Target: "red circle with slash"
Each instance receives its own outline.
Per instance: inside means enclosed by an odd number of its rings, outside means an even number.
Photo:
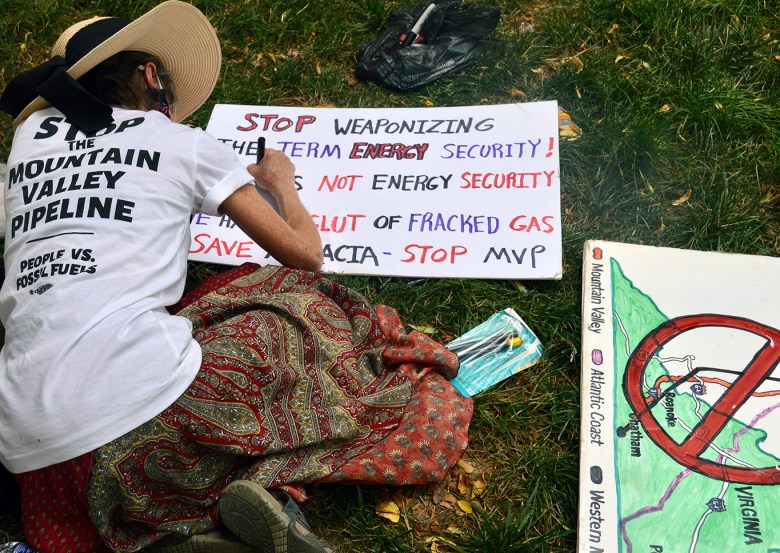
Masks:
[[[712,442],[736,412],[771,374],[780,361],[780,330],[748,319],[723,315],[705,314],[678,317],[670,320],[656,328],[642,340],[629,358],[624,378],[624,392],[637,420],[641,423],[650,438],[667,454],[679,463],[697,472],[719,480],[748,484],[780,484],[780,467],[755,468],[724,465],[701,457]],[[642,389],[644,371],[658,349],[683,332],[700,327],[725,327],[750,332],[766,339],[766,343],[754,356],[743,372],[714,404],[685,440],[678,444],[662,428],[648,408]]]

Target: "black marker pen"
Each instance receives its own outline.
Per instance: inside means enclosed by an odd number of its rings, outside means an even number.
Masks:
[[[256,164],[260,163],[264,157],[265,149],[265,137],[262,136],[258,138]]]

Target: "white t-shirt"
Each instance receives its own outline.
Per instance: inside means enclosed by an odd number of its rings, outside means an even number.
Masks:
[[[57,109],[49,108],[31,115],[15,132],[6,181],[6,277],[0,293],[0,317],[6,330],[6,342],[0,354],[0,460],[11,472],[25,472],[67,460],[104,445],[157,415],[177,399],[194,379],[202,357],[188,320],[167,314],[165,307],[178,301],[183,291],[190,243],[189,218],[194,211],[215,215],[222,201],[252,178],[233,150],[203,131],[172,123],[161,113],[114,109],[115,124],[91,138],[76,132]]]

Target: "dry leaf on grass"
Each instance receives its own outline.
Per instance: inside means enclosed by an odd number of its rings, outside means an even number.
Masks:
[[[467,474],[471,474],[474,470],[474,466],[462,459],[458,460],[457,465]]]
[[[440,502],[439,506],[447,509],[452,509],[456,505],[458,500],[453,494],[447,493],[444,497],[442,501]]]
[[[461,495],[467,495],[471,487],[471,482],[469,478],[466,474],[460,474],[458,480],[458,490]]]
[[[483,494],[487,486],[486,482],[481,478],[473,481],[472,497],[478,497]]]
[[[436,329],[434,327],[428,326],[422,326],[409,324],[409,327],[420,332],[430,335],[436,333]]]
[[[391,521],[391,522],[395,523],[399,522],[400,518],[400,509],[397,503],[393,500],[389,500],[379,504],[376,509],[376,514],[379,516]]]
[[[681,205],[689,200],[692,194],[692,190],[690,189],[689,189],[676,200],[672,201],[672,205],[677,206]]]
[[[425,537],[424,541],[430,544],[432,553],[444,553],[440,546],[450,546],[454,545],[451,541],[441,537],[436,536]]]
[[[460,509],[465,513],[469,514],[473,513],[473,509],[471,505],[468,501],[464,500],[459,500],[457,503]]]

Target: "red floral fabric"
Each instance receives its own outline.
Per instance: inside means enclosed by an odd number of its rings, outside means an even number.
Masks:
[[[457,373],[457,357],[419,331],[407,333],[394,309],[371,305],[363,296],[320,275],[282,268],[245,265],[206,281],[173,309],[190,320],[204,355],[201,370],[190,387],[173,405],[139,428],[83,457],[20,476],[24,495],[23,515],[26,538],[42,553],[95,551],[101,542],[112,551],[133,552],[171,533],[192,534],[209,530],[216,524],[216,504],[222,489],[234,479],[253,479],[268,488],[283,488],[300,500],[305,499],[304,485],[315,482],[387,484],[422,484],[441,480],[466,447],[473,404],[446,381]]]

